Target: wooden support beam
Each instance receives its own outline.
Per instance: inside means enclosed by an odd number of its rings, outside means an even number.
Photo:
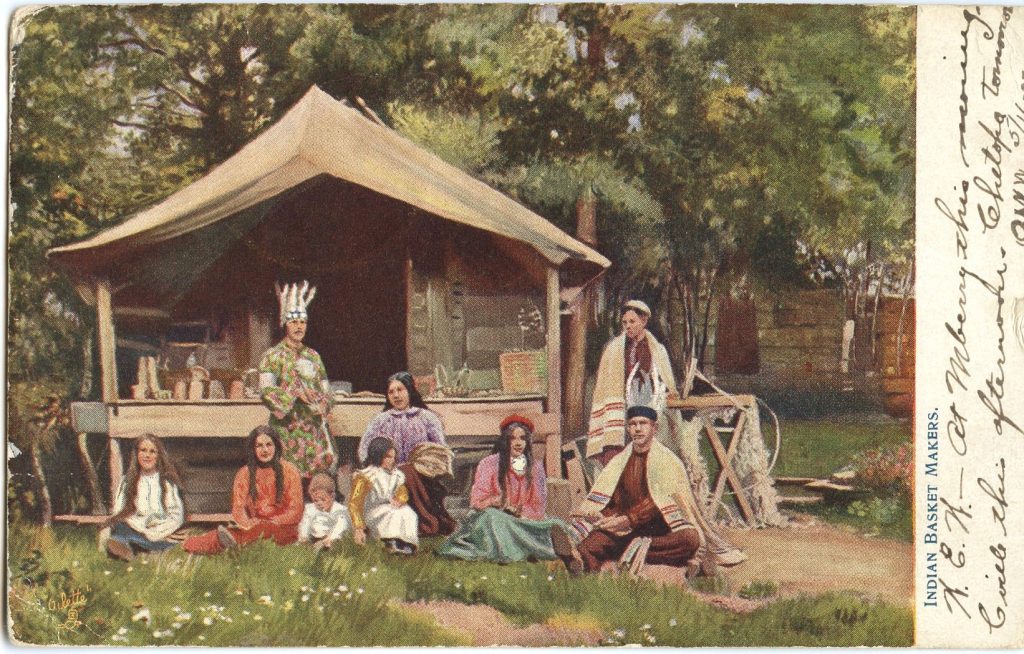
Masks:
[[[754,513],[746,497],[741,481],[733,470],[727,453],[720,440],[716,431],[705,421],[705,432],[715,455],[722,468],[721,473],[726,479],[734,491],[737,502],[744,517],[750,524],[754,524]],[[716,510],[717,499],[713,501],[712,510]],[[734,441],[740,437],[734,434]]]
[[[561,403],[561,353],[560,310],[560,283],[558,269],[552,266],[547,268],[546,313],[547,332],[546,337],[547,363],[547,412],[560,415],[562,410]]]
[[[726,474],[726,470],[731,470],[731,462],[735,455],[742,432],[743,424],[745,421],[745,415],[741,411],[735,427],[732,431],[732,435],[724,460],[719,459],[721,467],[711,499],[711,506],[716,507],[724,492],[725,484],[728,478]],[[710,431],[708,436],[717,441],[717,431],[715,431],[716,436],[712,437]],[[738,495],[741,491],[734,488]]]
[[[96,295],[98,342],[102,387],[102,398],[105,403],[112,403],[117,401],[118,395],[116,361],[116,339],[112,308],[112,298],[110,282],[106,279],[99,279],[96,283]]]
[[[735,395],[731,399],[723,395],[691,396],[679,399],[670,399],[666,401],[666,408],[689,410],[724,408],[735,408],[737,403],[743,408],[755,406],[757,401],[754,395],[741,394]]]
[[[109,457],[111,484],[110,488],[111,498],[111,507],[115,506],[117,494],[123,478],[123,461],[121,451],[120,442],[117,438],[109,437]]]

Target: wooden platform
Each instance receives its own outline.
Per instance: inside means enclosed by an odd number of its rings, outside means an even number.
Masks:
[[[244,438],[257,426],[268,423],[269,411],[259,400],[204,400],[190,401],[120,400],[115,403],[72,403],[72,425],[76,432],[109,434],[112,438],[135,438],[144,433],[151,433],[163,438],[193,437],[210,438]],[[538,433],[559,431],[560,413],[544,413],[544,397],[539,395],[511,395],[480,398],[453,398],[430,401],[429,408],[440,416],[447,437],[478,436],[498,436],[500,420],[513,413],[525,415],[534,420]],[[370,421],[383,410],[383,398],[373,397],[337,398],[328,418],[328,429],[334,437],[360,438]]]

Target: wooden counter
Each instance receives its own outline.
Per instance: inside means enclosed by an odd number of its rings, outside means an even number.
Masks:
[[[112,404],[94,403],[72,403],[72,422],[74,430],[81,433],[104,433],[113,438],[134,438],[145,433],[152,433],[163,438],[191,437],[230,438],[246,437],[257,425],[266,424],[270,413],[259,400],[200,400],[194,401],[122,400]],[[429,407],[440,416],[447,436],[496,436],[500,420],[513,413],[526,414],[537,423],[537,431],[558,431],[558,414],[544,414],[544,397],[539,395],[478,397],[428,400]],[[383,408],[383,397],[336,398],[328,419],[328,428],[334,437],[360,438],[367,425]]]

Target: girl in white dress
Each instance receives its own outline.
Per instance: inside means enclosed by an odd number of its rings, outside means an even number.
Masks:
[[[137,551],[161,552],[173,547],[177,543],[168,538],[184,523],[184,507],[180,496],[181,481],[177,471],[159,438],[151,434],[145,434],[136,439],[128,472],[118,489],[111,517],[100,534],[100,544],[112,557],[130,561]]]
[[[413,554],[418,544],[418,519],[416,513],[409,505],[404,473],[396,468],[396,450],[389,438],[377,437],[369,443],[366,459],[367,466],[355,473],[349,507],[356,542],[361,545],[366,544],[367,532],[373,537],[381,540],[389,551],[402,554]]]

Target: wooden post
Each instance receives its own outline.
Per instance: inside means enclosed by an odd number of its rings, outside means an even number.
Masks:
[[[565,378],[565,391],[563,411],[563,434],[565,439],[570,439],[585,435],[589,411],[585,404],[587,331],[590,325],[594,298],[593,287],[589,284],[582,291],[580,296],[574,303],[575,309],[568,320],[564,374]],[[593,247],[597,245],[597,205],[593,189],[588,185],[577,202],[576,209],[577,224],[576,235],[579,240]]]
[[[90,454],[88,450],[88,435],[85,433],[77,433],[77,442],[79,454],[86,480],[86,486],[90,501],[92,514],[97,515],[102,515],[106,513],[106,507],[102,497],[98,476]]]
[[[117,383],[116,354],[116,339],[112,307],[112,294],[109,279],[99,279],[96,283],[96,298],[98,338],[97,342],[100,362],[102,401],[108,404],[116,403],[119,397]],[[109,438],[110,451],[111,505],[113,507],[123,474],[123,466],[119,442],[114,438]]]
[[[547,356],[547,413],[561,413],[561,348],[560,315],[561,308],[559,272],[557,268],[550,265],[547,269],[547,305],[546,310],[547,332],[546,336]]]
[[[109,456],[111,485],[110,489],[111,495],[111,510],[113,511],[115,506],[117,494],[123,477],[123,461],[121,452],[120,441],[116,438],[111,437],[109,440]]]
[[[116,360],[116,344],[115,329],[113,320],[111,287],[108,279],[99,279],[96,283],[96,296],[98,341],[102,386],[102,400],[106,403],[115,403],[118,399]]]

